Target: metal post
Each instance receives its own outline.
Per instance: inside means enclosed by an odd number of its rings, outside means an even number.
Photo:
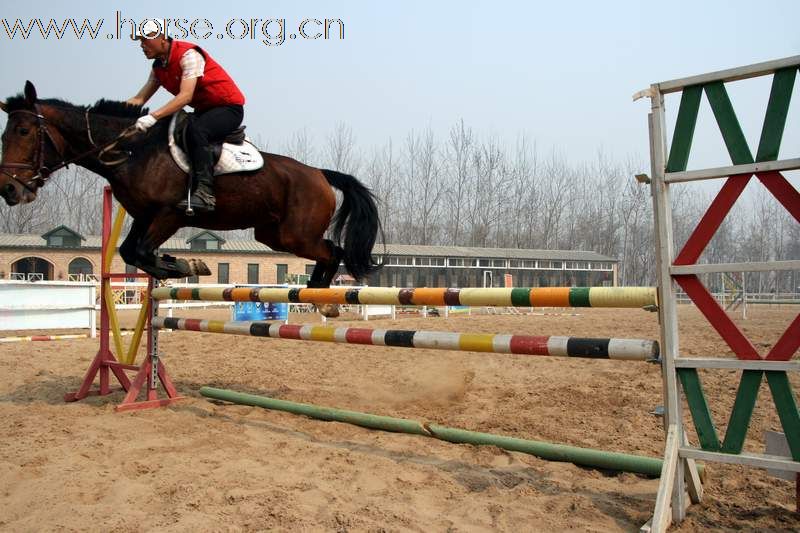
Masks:
[[[158,330],[153,328],[153,319],[158,316],[158,311],[159,301],[152,298],[151,295],[156,283],[153,277],[148,277],[148,297],[150,300],[150,311],[148,319],[148,352],[150,359],[151,366],[148,381],[148,388],[147,392],[148,400],[156,399],[156,392],[159,380],[158,375],[159,358],[158,345]]]

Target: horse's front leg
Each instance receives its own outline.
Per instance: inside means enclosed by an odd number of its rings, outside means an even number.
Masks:
[[[181,227],[180,218],[171,207],[164,210],[150,221],[137,244],[136,253],[139,258],[146,258],[149,267],[163,274],[158,279],[173,278],[184,278],[193,276],[210,275],[210,270],[203,261],[194,259],[187,260],[174,257],[166,254],[159,256],[154,252]]]
[[[151,222],[152,221],[140,218],[134,219],[130,231],[119,248],[119,252],[121,257],[126,264],[133,266],[145,272],[158,279],[164,279],[169,277],[170,272],[166,269],[158,267],[156,263],[154,254],[142,253],[140,245],[145,233]]]

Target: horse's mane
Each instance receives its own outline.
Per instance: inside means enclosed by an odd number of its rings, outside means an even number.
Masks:
[[[98,100],[94,105],[88,106],[80,106],[60,99],[52,98],[47,99],[40,99],[36,102],[44,104],[81,112],[84,113],[88,108],[90,113],[114,117],[125,118],[137,118],[148,112],[149,110],[140,105],[134,105],[121,101],[102,99]],[[18,94],[7,99],[5,103],[7,112],[18,110],[29,109],[25,96],[22,94]]]

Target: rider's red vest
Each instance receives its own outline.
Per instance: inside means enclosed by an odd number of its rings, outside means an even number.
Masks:
[[[153,64],[153,72],[156,78],[165,89],[174,95],[179,93],[182,74],[180,59],[187,50],[194,49],[204,56],[205,64],[204,75],[198,78],[194,93],[190,105],[197,111],[201,112],[210,108],[225,105],[244,105],[245,101],[244,96],[232,79],[223,68],[200,47],[192,43],[172,39],[167,66],[161,66],[158,60]]]

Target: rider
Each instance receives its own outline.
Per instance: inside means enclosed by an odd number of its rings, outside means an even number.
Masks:
[[[192,165],[192,207],[198,211],[213,212],[216,202],[213,192],[213,168],[215,164],[213,148],[208,144],[222,141],[224,137],[242,124],[244,96],[226,71],[200,47],[190,42],[176,40],[166,35],[155,21],[147,21],[140,36],[136,37],[146,58],[154,60],[148,80],[138,93],[126,102],[135,105],[144,105],[161,86],[175,96],[161,108],[139,118],[136,123],[136,128],[143,132],[154,125],[158,119],[169,116],[178,111],[185,105],[191,105],[195,111],[187,129],[187,146]],[[179,208],[186,209],[189,203],[184,199],[178,204]]]

